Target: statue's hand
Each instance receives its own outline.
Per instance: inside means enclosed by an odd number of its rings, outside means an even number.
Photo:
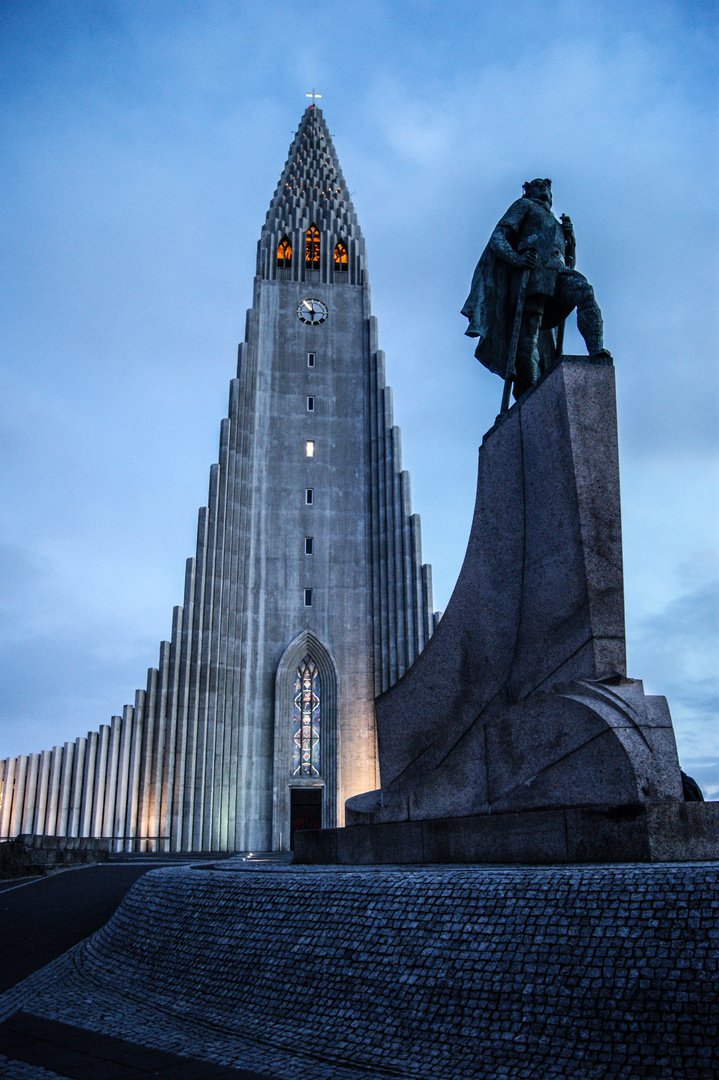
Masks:
[[[519,265],[530,268],[535,267],[537,262],[537,254],[535,249],[530,248],[520,256],[521,261]]]
[[[563,230],[565,233],[565,235],[573,235],[574,231],[573,223],[568,215],[562,214],[560,218]]]

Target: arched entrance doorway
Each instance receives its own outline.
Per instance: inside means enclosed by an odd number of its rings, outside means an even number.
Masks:
[[[303,631],[288,647],[278,665],[275,689],[275,736],[273,790],[273,850],[291,851],[294,833],[299,828],[333,827],[337,820],[337,711],[338,685],[336,664],[329,651],[311,631]]]

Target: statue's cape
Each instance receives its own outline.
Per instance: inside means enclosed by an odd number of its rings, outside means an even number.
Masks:
[[[488,243],[474,272],[470,293],[461,312],[470,320],[465,335],[479,338],[475,355],[480,362],[495,374],[505,377],[516,300],[521,271],[496,255]],[[561,304],[552,296],[554,277],[548,286],[540,280],[541,267],[530,277],[528,295],[534,292],[546,295],[538,348],[548,364],[555,357],[555,340],[551,332],[572,311],[572,305]],[[518,233],[529,201],[523,197],[513,203],[500,222]],[[554,217],[548,211],[548,215],[554,223]]]
[[[488,244],[483,253],[474,272],[470,292],[461,312],[470,320],[465,334],[479,339],[475,354],[478,360],[492,372],[504,378],[505,374],[512,327],[511,285],[513,268],[508,263],[496,256]]]

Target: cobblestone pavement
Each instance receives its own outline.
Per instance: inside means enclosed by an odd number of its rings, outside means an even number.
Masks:
[[[65,1080],[56,1073],[47,1070],[41,1067],[29,1065],[23,1062],[12,1061],[3,1055],[0,1055],[0,1076],[5,1080]]]
[[[532,868],[445,867],[379,868],[255,866],[228,862],[214,869],[160,869],[139,880],[108,925],[68,954],[0,998],[0,1018],[21,1009],[156,1048],[292,1080],[381,1080],[390,1076],[430,1080],[512,1080],[682,1078],[713,1080],[719,1075],[719,990],[717,975],[719,924],[719,865],[710,863]]]

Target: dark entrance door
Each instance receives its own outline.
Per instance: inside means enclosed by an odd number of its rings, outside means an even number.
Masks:
[[[290,823],[291,830],[290,845],[292,851],[294,847],[294,835],[296,830],[318,829],[322,828],[322,788],[291,788]]]

